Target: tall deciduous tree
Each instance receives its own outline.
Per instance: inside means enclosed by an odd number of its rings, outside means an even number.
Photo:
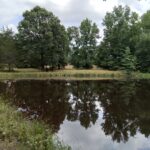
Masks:
[[[150,72],[150,10],[148,11],[143,15],[141,21],[142,19],[142,32],[139,43],[138,44],[137,49],[138,49],[136,53],[137,57],[138,65],[138,69],[141,71],[146,72]]]
[[[14,34],[11,29],[2,29],[2,31],[0,33],[0,63],[2,68],[8,68],[9,71],[13,70],[13,68],[16,62],[16,45],[15,41]]]
[[[75,27],[72,27],[68,28],[68,34],[70,43],[71,55],[71,62],[75,67],[80,68],[91,68],[93,64],[95,50],[97,45],[97,40],[99,37],[99,30],[96,24],[91,22],[89,19],[86,19],[82,21],[80,26],[79,28]]]
[[[103,25],[105,26],[104,33],[104,38],[98,51],[97,56],[97,65],[104,68],[111,69],[120,69],[122,68],[122,64],[121,63],[125,53],[127,46],[131,50],[131,54],[134,55],[136,50],[136,46],[135,46],[139,38],[141,30],[140,29],[139,17],[138,17],[137,13],[133,12],[131,12],[130,8],[127,6],[123,7],[121,6],[117,6],[119,7],[114,7],[113,11],[111,13],[107,13],[103,21]]]
[[[63,67],[66,63],[66,59],[67,39],[67,35],[64,26],[60,24],[60,20],[56,17],[50,12],[45,9],[38,6],[37,6],[30,11],[26,11],[23,15],[24,18],[20,23],[18,27],[19,32],[18,37],[18,42],[20,47],[22,47],[18,53],[22,55],[20,58],[21,62],[25,53],[26,57],[25,58],[24,62],[25,61],[30,64],[30,67],[38,67],[40,66],[43,70],[45,65],[49,65],[52,69],[57,68]]]

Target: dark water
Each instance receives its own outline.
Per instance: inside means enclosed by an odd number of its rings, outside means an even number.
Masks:
[[[64,141],[64,143],[70,145],[73,150],[150,150],[150,80],[132,81],[70,81],[42,80],[22,80],[18,81],[0,81],[0,94],[11,98],[11,102],[18,107],[18,111],[22,111],[27,118],[34,119],[41,119],[51,126],[60,139]]]

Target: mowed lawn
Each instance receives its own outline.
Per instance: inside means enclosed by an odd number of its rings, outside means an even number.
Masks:
[[[42,78],[61,78],[65,79],[76,78],[91,78],[89,79],[94,78],[119,78],[123,76],[123,73],[120,71],[113,71],[98,69],[95,68],[91,69],[75,69],[71,67],[73,66],[68,66],[64,69],[51,71],[42,71],[38,69],[29,68],[27,69],[14,69],[14,72],[0,72],[0,79],[32,79],[37,78],[35,79]]]
[[[0,72],[0,79],[56,79],[83,79],[87,80],[96,79],[122,79],[126,78],[126,72],[122,71],[114,71],[108,70],[98,69],[95,67],[92,68],[94,69],[75,69],[70,65],[69,65],[64,68],[65,69],[50,71],[42,71],[38,69],[29,68],[21,69],[14,69],[14,72]],[[148,73],[133,72],[132,74],[132,78],[150,79],[150,74]]]

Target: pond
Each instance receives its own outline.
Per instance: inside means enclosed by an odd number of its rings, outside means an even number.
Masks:
[[[77,81],[55,80],[8,80],[0,82],[0,95],[8,97],[11,101],[24,115],[26,117],[30,119],[38,119],[42,120],[53,128],[53,132],[66,144],[71,146],[73,150],[144,150],[150,150],[150,80],[136,80],[124,81],[110,80],[88,81]]]

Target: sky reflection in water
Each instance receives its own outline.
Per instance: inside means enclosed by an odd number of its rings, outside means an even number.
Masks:
[[[18,111],[22,111],[25,116],[31,119],[41,119],[53,127],[53,130],[64,143],[70,145],[75,150],[81,149],[82,150],[120,150],[150,150],[150,86],[150,80],[134,81],[66,81],[44,80],[21,80],[19,81],[4,81],[0,82],[0,94],[9,97],[12,103],[18,107]]]

